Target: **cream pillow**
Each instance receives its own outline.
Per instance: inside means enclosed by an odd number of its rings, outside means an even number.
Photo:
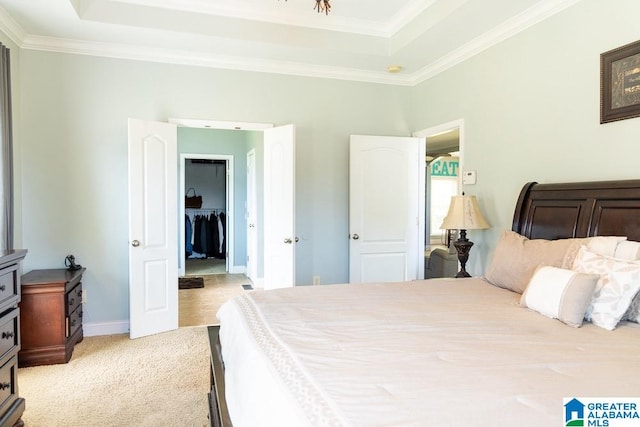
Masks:
[[[519,293],[523,293],[535,271],[540,266],[548,266],[561,267],[566,264],[572,264],[564,259],[572,246],[578,248],[583,244],[587,243],[589,239],[561,239],[557,240],[529,239],[512,231],[505,230],[501,235],[494,252],[492,261],[486,271],[485,278],[493,285]]]
[[[594,274],[587,274],[559,268],[544,266],[536,270],[520,300],[520,304],[548,317],[559,320],[572,327],[581,327],[584,318],[586,309],[591,300],[599,276]]]
[[[618,259],[629,260],[640,260],[640,242],[632,241],[622,241],[617,244],[613,257]]]
[[[537,239],[529,239],[513,231],[505,230],[501,235],[494,252],[492,261],[486,271],[485,278],[493,285],[519,293],[523,293],[529,281],[538,266],[552,266],[571,270],[576,255],[582,245],[588,245],[596,252],[605,255],[613,255],[616,247],[619,242],[626,240],[626,237],[609,236],[600,236],[584,238],[573,238],[553,240]]]
[[[613,330],[628,310],[634,298],[640,289],[640,262],[620,260],[596,254],[583,246],[579,251],[574,261],[573,270],[579,272],[591,274],[599,274],[600,276],[591,301],[586,310],[585,318],[599,326],[609,330]]]

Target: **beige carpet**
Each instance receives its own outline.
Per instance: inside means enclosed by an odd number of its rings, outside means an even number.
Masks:
[[[18,370],[19,394],[26,399],[26,408],[23,418],[27,427],[106,426],[120,427],[128,425],[143,426],[209,426],[207,394],[210,388],[209,348],[206,327],[184,328],[153,336],[131,340],[125,335],[87,337],[76,346],[72,358],[68,364],[23,368]]]

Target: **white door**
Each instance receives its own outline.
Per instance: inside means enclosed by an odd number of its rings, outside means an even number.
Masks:
[[[425,143],[423,138],[391,137],[351,135],[350,148],[349,273],[351,283],[404,281],[418,279],[419,263],[423,258],[420,243],[420,178],[424,170],[424,156],[420,156],[421,148]]]
[[[128,169],[129,177],[129,281],[130,303],[130,338],[136,338],[178,328],[178,277],[177,186],[177,132],[176,125],[165,123],[128,119],[129,137]]]
[[[246,208],[247,230],[247,258],[246,262],[247,268],[247,277],[255,282],[257,278],[257,256],[258,252],[257,225],[257,203],[255,157],[255,150],[251,150],[247,155],[247,197]]]
[[[294,176],[295,172],[294,159],[295,128],[292,124],[264,130],[264,222],[264,289],[271,289],[294,286],[295,268],[295,235],[294,212],[295,207],[294,198]]]

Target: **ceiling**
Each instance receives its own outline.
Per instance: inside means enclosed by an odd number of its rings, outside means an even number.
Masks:
[[[316,13],[314,0],[0,0],[0,29],[22,48],[232,69],[413,86],[575,3],[580,0],[332,0],[330,14]],[[403,68],[392,74],[388,68],[397,65]]]

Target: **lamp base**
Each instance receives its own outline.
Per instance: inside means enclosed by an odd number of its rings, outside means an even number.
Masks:
[[[456,249],[458,255],[458,259],[461,267],[459,272],[456,274],[455,278],[462,278],[471,277],[471,275],[466,271],[465,267],[468,260],[470,250],[473,245],[473,242],[469,241],[466,236],[466,230],[462,229],[460,231],[459,239],[454,242],[454,246]]]

